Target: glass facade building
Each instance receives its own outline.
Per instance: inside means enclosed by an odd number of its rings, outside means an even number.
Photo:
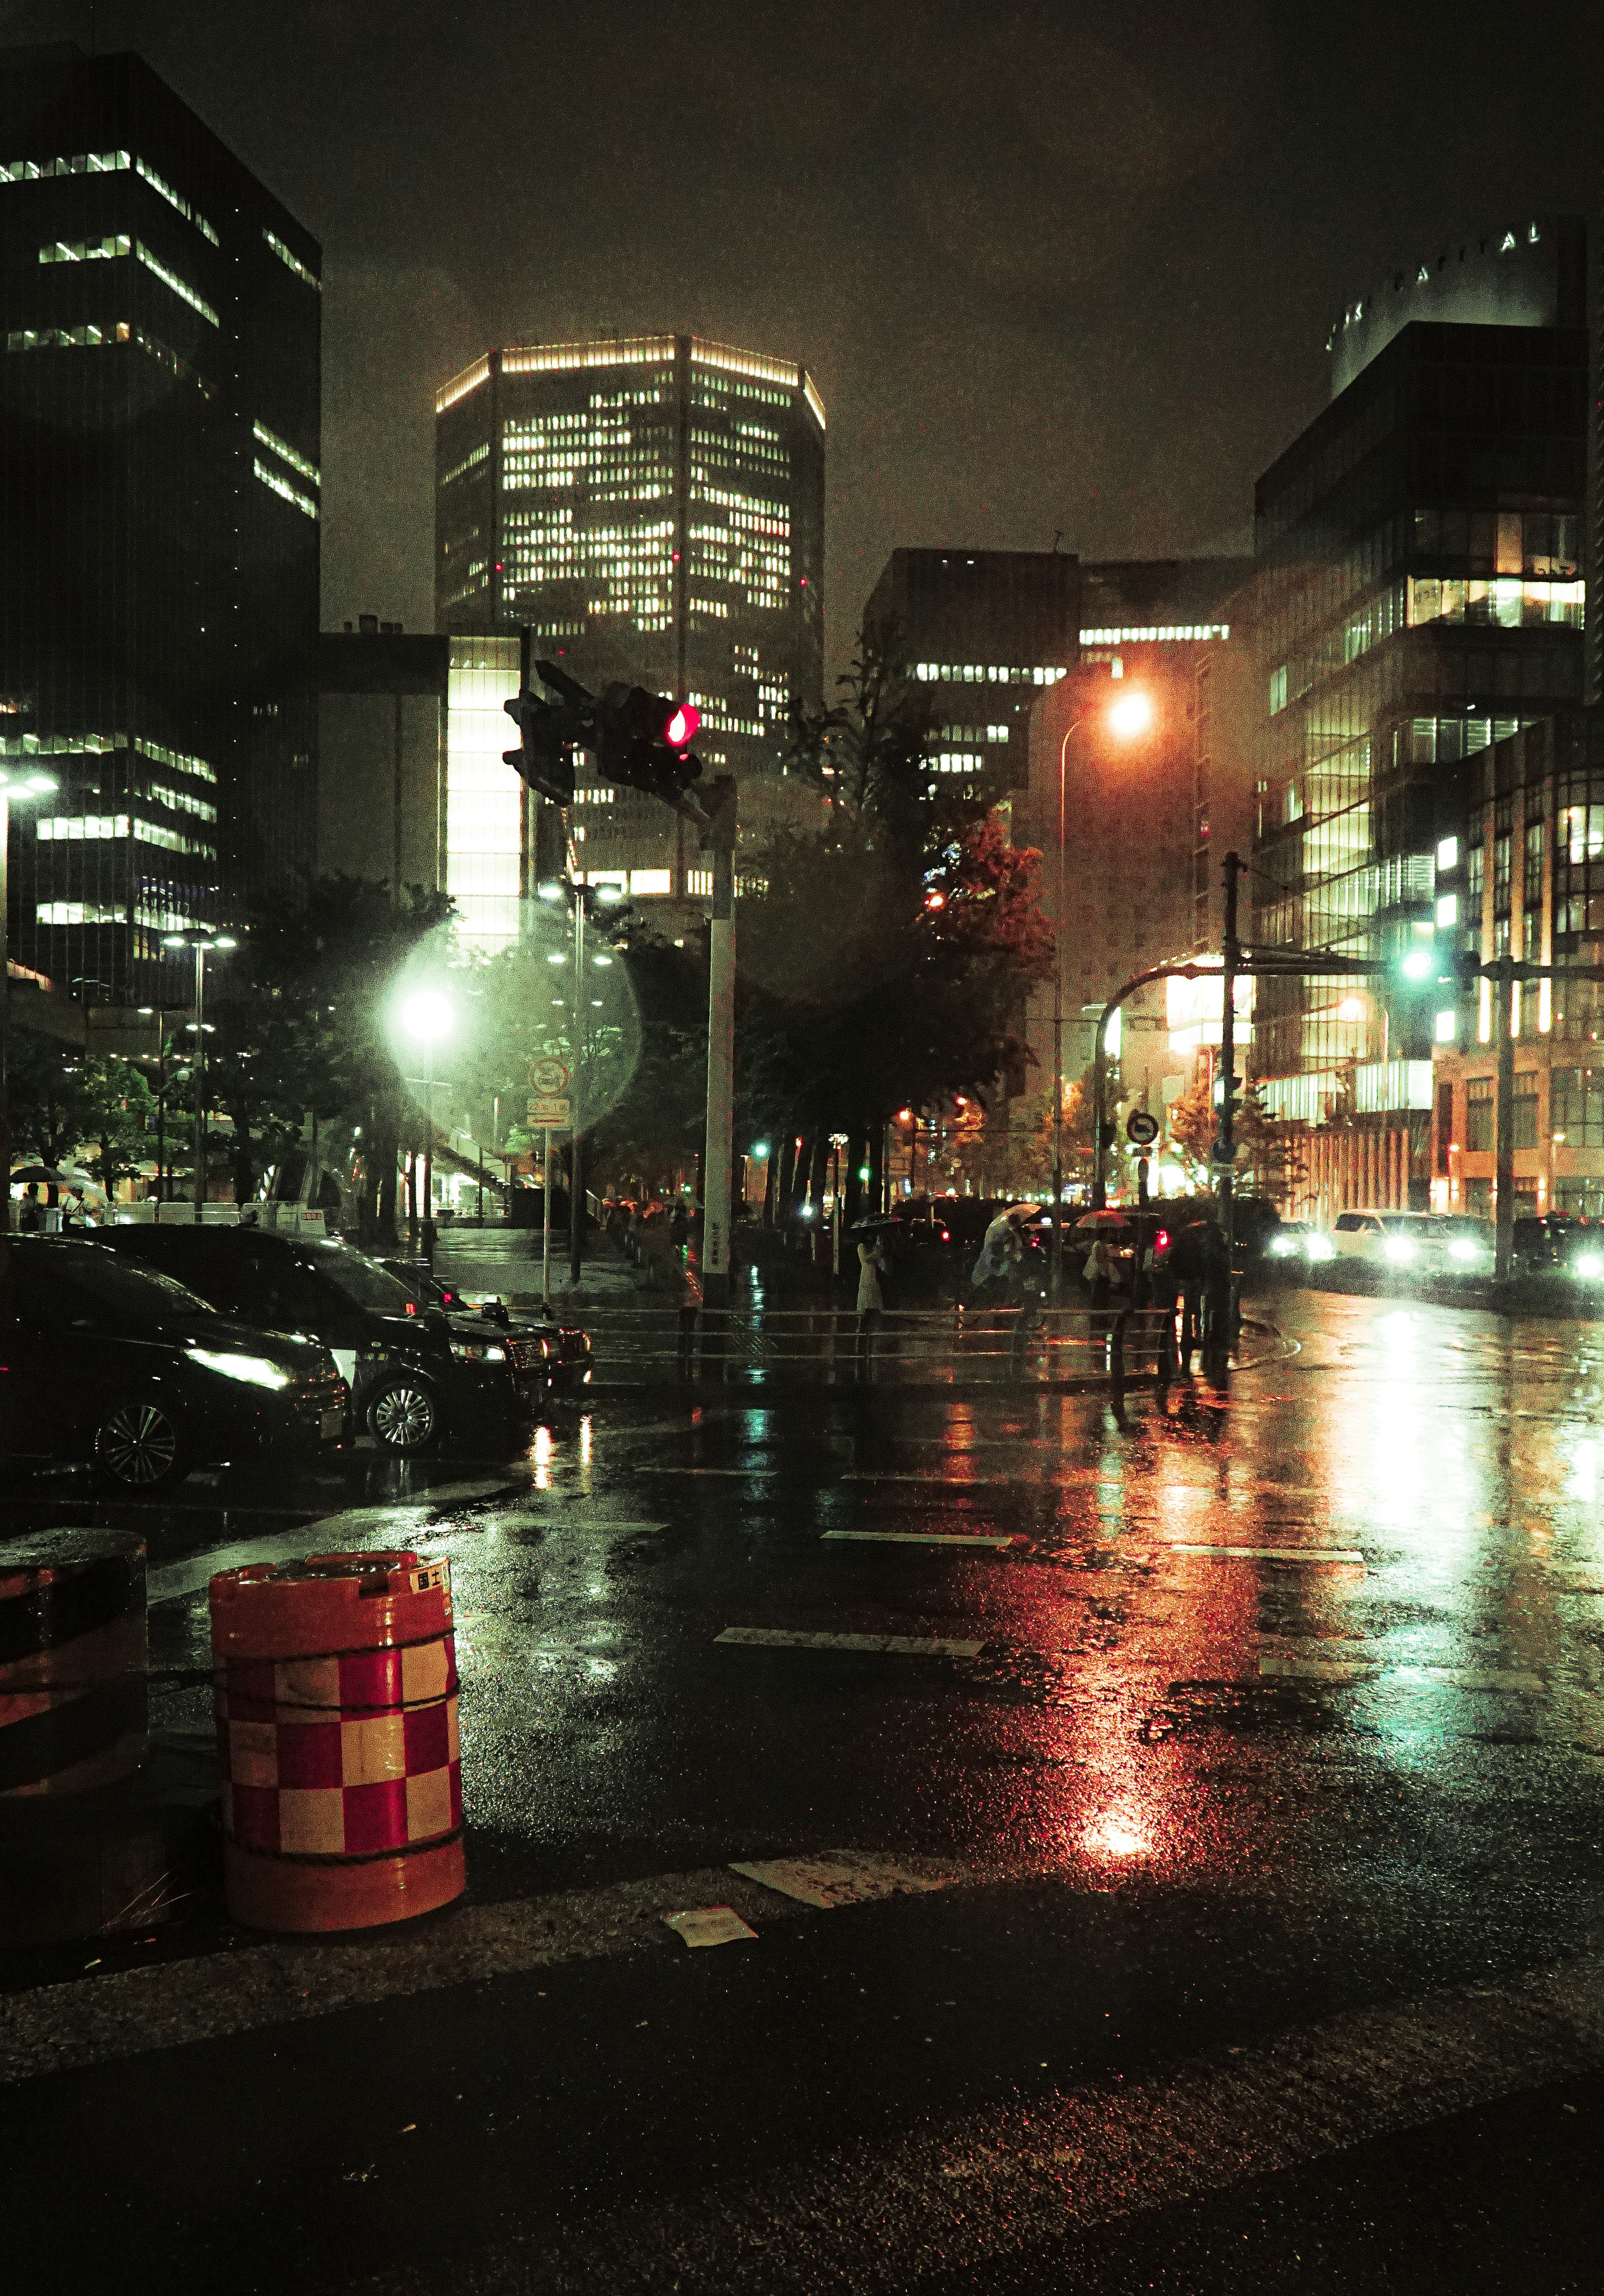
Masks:
[[[1381,317],[1365,305],[1333,334],[1334,400],[1258,483],[1254,573],[1246,601],[1258,685],[1250,739],[1257,820],[1254,939],[1397,964],[1385,980],[1263,984],[1253,1066],[1272,1112],[1316,1128],[1353,1127],[1389,1136],[1372,1154],[1338,1158],[1341,1172],[1386,1192],[1378,1201],[1425,1201],[1435,1019],[1402,972],[1405,955],[1460,928],[1458,892],[1438,874],[1462,827],[1467,760],[1583,692],[1582,531],[1588,406],[1581,226],[1562,218],[1485,235],[1395,275]],[[1499,260],[1538,266],[1540,288],[1510,286],[1501,324],[1480,318]],[[1312,1152],[1311,1208],[1325,1217],[1349,1180],[1320,1177],[1329,1160]],[[1444,279],[1463,263],[1463,317]],[[1353,333],[1374,326],[1367,357],[1356,358]],[[1432,316],[1408,316],[1417,289]]]
[[[47,759],[61,785],[53,805],[12,813],[11,948],[18,961],[93,1001],[179,1002],[189,973],[160,947],[164,931],[245,916],[259,891],[311,865],[320,511],[320,256],[317,243],[138,57],[86,56],[66,46],[0,51],[0,513],[8,578],[0,594],[0,750]]]
[[[501,790],[477,731],[483,700],[473,678],[503,678],[495,704],[518,690],[517,634],[527,630],[531,658],[551,658],[595,691],[618,679],[693,701],[703,714],[697,751],[707,768],[747,776],[777,774],[791,698],[822,701],[822,574],[825,409],[810,376],[794,364],[686,334],[499,348],[476,360],[437,393],[436,627],[454,638],[491,641],[468,665],[469,648],[454,646],[450,816],[458,818],[458,714],[465,739],[460,832],[448,830],[455,894],[486,906],[472,931],[500,938],[515,893],[528,810],[513,803],[521,784],[499,762],[514,731],[501,716],[493,763],[514,786]],[[646,896],[696,894],[684,840],[662,806],[609,788],[584,786],[565,825],[575,865]]]

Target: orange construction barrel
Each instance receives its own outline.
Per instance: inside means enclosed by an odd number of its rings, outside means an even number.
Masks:
[[[465,1889],[456,1665],[448,1564],[406,1550],[325,1554],[223,1572],[210,1582],[227,1906],[235,1918],[261,1928],[302,1931],[346,1930],[395,1922],[451,1901]]]
[[[95,1530],[55,1530],[18,1538],[0,1548],[0,1797],[78,1795],[130,1776],[145,1761],[148,1747],[145,1546],[136,1536]]]

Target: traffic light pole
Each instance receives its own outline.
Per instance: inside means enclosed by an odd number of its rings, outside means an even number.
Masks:
[[[1236,1087],[1234,994],[1243,954],[1238,934],[1238,889],[1241,862],[1235,851],[1225,854],[1222,865],[1223,885],[1221,1077],[1221,1110],[1214,1156],[1218,1221],[1223,1242],[1223,1267],[1215,1277],[1210,1305],[1213,1340],[1213,1353],[1223,1365],[1231,1341],[1234,1238],[1234,1188]]]
[[[584,966],[585,943],[586,888],[581,882],[573,890],[575,1022],[572,1036],[574,1062],[572,1081],[570,1200],[570,1286],[576,1292],[580,1283],[583,1242],[583,1191],[581,1162],[586,1059],[585,1036],[588,1010]]]
[[[1507,958],[1492,968],[1494,1031],[1497,1057],[1497,1095],[1495,1122],[1495,1279],[1506,1279],[1511,1272],[1514,1217],[1514,1125],[1513,1120],[1514,1060],[1513,998],[1518,992],[1511,964]]]
[[[712,847],[713,887],[710,943],[709,1014],[705,1152],[703,1162],[703,1289],[705,1306],[715,1311],[726,1308],[729,1301],[733,1168],[733,1109],[735,1037],[735,856],[736,835],[735,782],[721,776],[714,787],[718,797],[709,837]]]

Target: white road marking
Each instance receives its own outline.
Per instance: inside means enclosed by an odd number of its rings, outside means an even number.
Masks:
[[[1261,1676],[1344,1681],[1374,1677],[1385,1672],[1391,1684],[1441,1685],[1469,1691],[1509,1692],[1529,1694],[1546,1694],[1548,1686],[1541,1676],[1521,1669],[1493,1670],[1389,1662],[1383,1660],[1342,1660],[1268,1657],[1260,1660]]]
[[[1361,1550],[1312,1547],[1255,1547],[1169,1541],[1170,1552],[1233,1560],[1264,1559],[1295,1562],[1363,1564],[1365,1558]]]
[[[899,1532],[838,1529],[827,1531],[821,1535],[825,1540],[909,1544],[1005,1549],[1020,1542],[1012,1535],[982,1535]]]
[[[758,1933],[728,1906],[715,1906],[662,1915],[665,1925],[679,1934],[688,1948],[705,1948],[744,1939],[755,1939]]]
[[[886,1859],[853,1857],[849,1852],[825,1858],[788,1858],[732,1863],[732,1870],[787,1897],[818,1909],[829,1909],[905,1894],[930,1891],[946,1886],[952,1877],[945,1875],[920,1875]]]
[[[793,1630],[728,1628],[714,1638],[717,1644],[774,1647],[810,1648],[887,1653],[963,1658],[975,1657],[983,1646],[982,1642],[943,1638],[798,1632]]]

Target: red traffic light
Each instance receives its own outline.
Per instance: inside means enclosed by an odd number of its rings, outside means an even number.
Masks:
[[[701,723],[701,713],[695,707],[687,703],[676,706],[666,723],[662,737],[667,746],[675,750],[685,750],[694,741]]]

